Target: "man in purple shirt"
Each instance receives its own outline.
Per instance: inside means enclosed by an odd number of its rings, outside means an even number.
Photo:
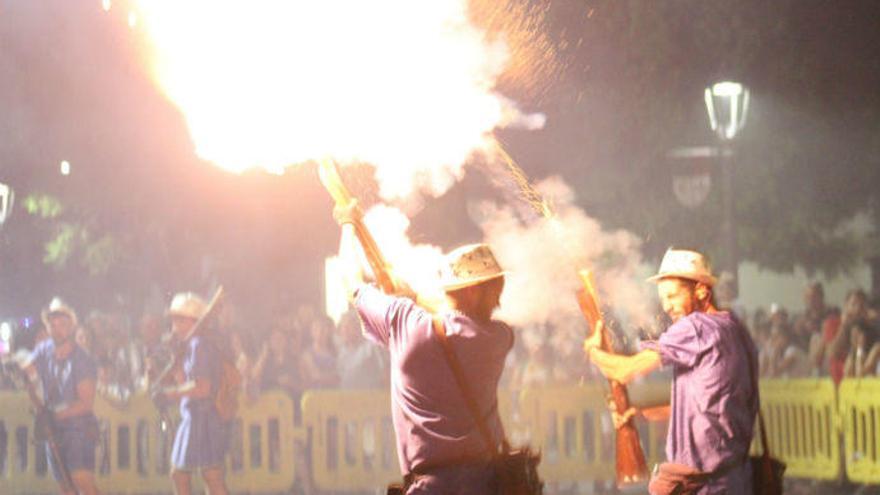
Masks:
[[[442,282],[452,309],[434,315],[409,298],[384,294],[373,286],[349,282],[352,299],[363,323],[363,335],[390,350],[392,417],[396,433],[399,462],[406,483],[405,494],[438,494],[487,495],[494,492],[495,476],[490,461],[505,436],[499,416],[496,391],[506,357],[513,344],[513,334],[509,325],[491,318],[504,288],[504,274],[488,246],[476,243],[450,252]],[[482,435],[444,354],[444,349],[435,331],[434,318],[443,322],[436,328],[445,330],[446,340],[459,361],[474,401],[492,437],[491,446]],[[343,253],[346,242],[354,243],[350,225],[343,224]]]
[[[633,356],[617,356],[598,349],[601,326],[583,345],[591,360],[607,377],[624,383],[664,366],[673,366],[671,411],[666,448],[667,461],[652,478],[649,489],[652,494],[678,493],[684,486],[698,494],[752,494],[750,465],[747,461],[758,405],[756,349],[745,329],[731,313],[717,310],[712,291],[715,280],[704,256],[693,251],[669,249],[664,257],[659,273],[648,280],[656,282],[662,306],[673,322],[672,326],[655,341],[643,343],[641,351]],[[615,415],[615,424],[620,425],[637,412],[633,409]],[[645,409],[644,414],[650,420],[664,417],[663,411]]]

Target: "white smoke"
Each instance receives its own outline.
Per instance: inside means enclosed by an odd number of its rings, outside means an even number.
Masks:
[[[612,307],[629,328],[646,325],[652,321],[652,294],[644,280],[639,238],[624,230],[607,231],[574,203],[574,193],[561,178],[552,177],[538,184],[537,189],[552,202],[555,213],[554,217],[525,219],[514,205],[500,205],[489,202],[481,204],[478,221],[485,235],[485,242],[491,245],[502,266],[510,272],[507,282],[499,316],[514,325],[525,326],[536,324],[564,325],[573,318],[582,319],[575,295],[581,284],[576,271],[586,268],[593,269],[601,302]]]

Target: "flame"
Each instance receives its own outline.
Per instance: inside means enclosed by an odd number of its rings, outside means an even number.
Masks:
[[[419,296],[419,301],[424,303],[435,309],[441,308],[446,301],[439,279],[439,273],[444,260],[443,252],[439,247],[427,244],[416,244],[411,241],[408,234],[410,220],[403,212],[396,208],[380,204],[373,207],[365,214],[364,221],[386,259],[393,260],[393,276],[398,277],[407,283]],[[351,269],[336,255],[325,260],[325,309],[334,321],[338,322],[348,305],[344,295],[342,279],[345,272]],[[368,271],[368,264],[362,250],[358,249],[355,256],[363,269]]]
[[[407,197],[415,190],[440,195],[463,175],[463,165],[473,152],[485,150],[492,144],[491,130],[509,123],[522,124],[522,116],[510,101],[492,91],[508,60],[508,51],[503,41],[488,41],[486,34],[469,23],[467,0],[416,2],[408,0],[323,0],[318,2],[206,0],[136,0],[138,28],[146,36],[147,57],[154,80],[183,113],[199,157],[234,172],[257,167],[278,173],[288,166],[328,156],[343,162],[365,162],[375,164],[383,198]]]

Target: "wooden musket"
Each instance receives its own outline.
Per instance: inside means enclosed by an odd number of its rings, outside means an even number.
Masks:
[[[636,427],[632,417],[616,431],[616,465],[617,485],[622,485],[644,481],[648,476],[648,470]],[[582,270],[578,272],[584,287],[578,291],[577,298],[581,309],[591,329],[597,329],[597,323],[603,320],[593,280],[593,276],[591,270]],[[626,386],[609,378],[610,394],[616,410],[619,414],[623,414],[631,407]],[[603,331],[601,338],[601,350],[611,353],[615,353],[608,331]]]
[[[396,291],[395,283],[391,275],[390,267],[378,247],[374,238],[364,223],[359,205],[354,204],[357,211],[351,220],[355,234],[362,248],[377,284],[386,293],[391,294]],[[320,161],[318,170],[320,180],[333,199],[338,208],[351,208],[355,200],[341,179],[337,166],[333,161],[328,159]]]
[[[216,290],[207,306],[205,312],[196,322],[190,330],[182,339],[178,340],[172,335],[172,341],[177,340],[171,344],[172,349],[171,358],[167,365],[150,385],[150,394],[154,404],[158,411],[161,419],[165,424],[171,424],[170,416],[167,411],[168,403],[162,396],[163,389],[173,382],[175,372],[182,364],[186,351],[186,341],[204,331],[211,321],[215,319],[223,305],[225,294],[222,284]]]

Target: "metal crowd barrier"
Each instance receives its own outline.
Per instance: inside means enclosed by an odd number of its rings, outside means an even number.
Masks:
[[[302,399],[303,426],[307,429],[311,447],[311,473],[316,486],[326,490],[353,490],[381,486],[401,478],[390,415],[390,397],[387,391],[366,390],[362,391],[316,390],[306,392]]]
[[[354,391],[332,390],[313,390],[305,393],[302,400],[303,420],[311,446],[311,473],[316,486],[325,490],[352,491],[376,488],[401,479],[390,409],[390,394],[386,391],[366,390]],[[511,401],[508,394],[499,393],[499,410],[507,428],[514,428]]]
[[[761,406],[766,426],[771,454],[787,463],[786,476],[794,478],[807,478],[819,480],[836,480],[840,475],[840,451],[837,395],[833,382],[829,379],[774,379],[760,381]],[[757,424],[751,452],[758,453],[759,441]]]
[[[57,489],[57,485],[47,471],[45,451],[33,444],[33,419],[29,411],[29,401],[25,394],[18,392],[5,392],[0,392],[0,493],[7,494],[34,493],[54,493]]]
[[[101,398],[96,399],[95,410],[100,425],[96,461],[97,483],[103,492],[123,494],[170,493],[168,460],[174,434],[173,426],[162,423],[152,402],[146,396],[136,395],[123,405],[112,404]],[[232,443],[227,462],[227,483],[232,492],[279,492],[287,489],[294,483],[293,445],[293,408],[291,400],[284,393],[272,392],[263,395],[255,402],[242,401],[239,415],[233,423]],[[27,396],[19,392],[1,392],[0,397],[0,494],[55,493],[58,488],[47,469],[43,447],[33,444],[33,421]],[[194,476],[194,487],[199,487],[198,476]]]
[[[519,409],[523,423],[531,428],[530,444],[540,449],[543,455],[539,471],[543,479],[548,482],[611,481],[615,479],[615,438],[606,403],[607,390],[600,383],[577,386],[558,387],[526,390],[522,392]],[[640,436],[648,463],[657,462],[664,456],[665,424],[651,423],[640,423]],[[655,385],[668,391],[668,382]]]
[[[281,392],[264,393],[256,402],[243,401],[227,463],[227,481],[232,492],[262,493],[287,491],[294,482],[295,467],[309,469],[295,474],[311,476],[315,486],[324,490],[347,491],[376,489],[400,477],[387,391],[316,390],[307,392],[302,399],[302,424],[295,427],[293,403]],[[830,379],[761,380],[762,408],[767,426],[771,453],[788,463],[787,477],[837,481],[845,473],[849,481],[880,485],[880,437],[880,379],[844,380],[837,391]],[[508,436],[514,445],[528,443],[542,451],[541,475],[548,482],[611,481],[614,476],[614,435],[606,410],[604,386],[597,384],[499,392],[499,407]],[[109,494],[169,493],[168,458],[173,436],[172,426],[164,427],[148,398],[136,395],[124,406],[115,406],[99,398],[95,407],[101,423],[97,471],[99,487]],[[57,489],[46,467],[44,451],[32,444],[32,421],[26,396],[19,392],[0,392],[0,494],[52,493]],[[664,458],[665,424],[640,422],[641,438],[650,464]],[[294,439],[301,439],[310,450],[310,467],[294,461]],[[667,383],[656,383],[657,393],[669,390]]]
[[[841,383],[839,391],[839,408],[844,440],[844,455],[847,478],[851,481],[868,484],[880,484],[880,458],[878,458],[878,445],[880,433],[880,379],[846,379]]]

